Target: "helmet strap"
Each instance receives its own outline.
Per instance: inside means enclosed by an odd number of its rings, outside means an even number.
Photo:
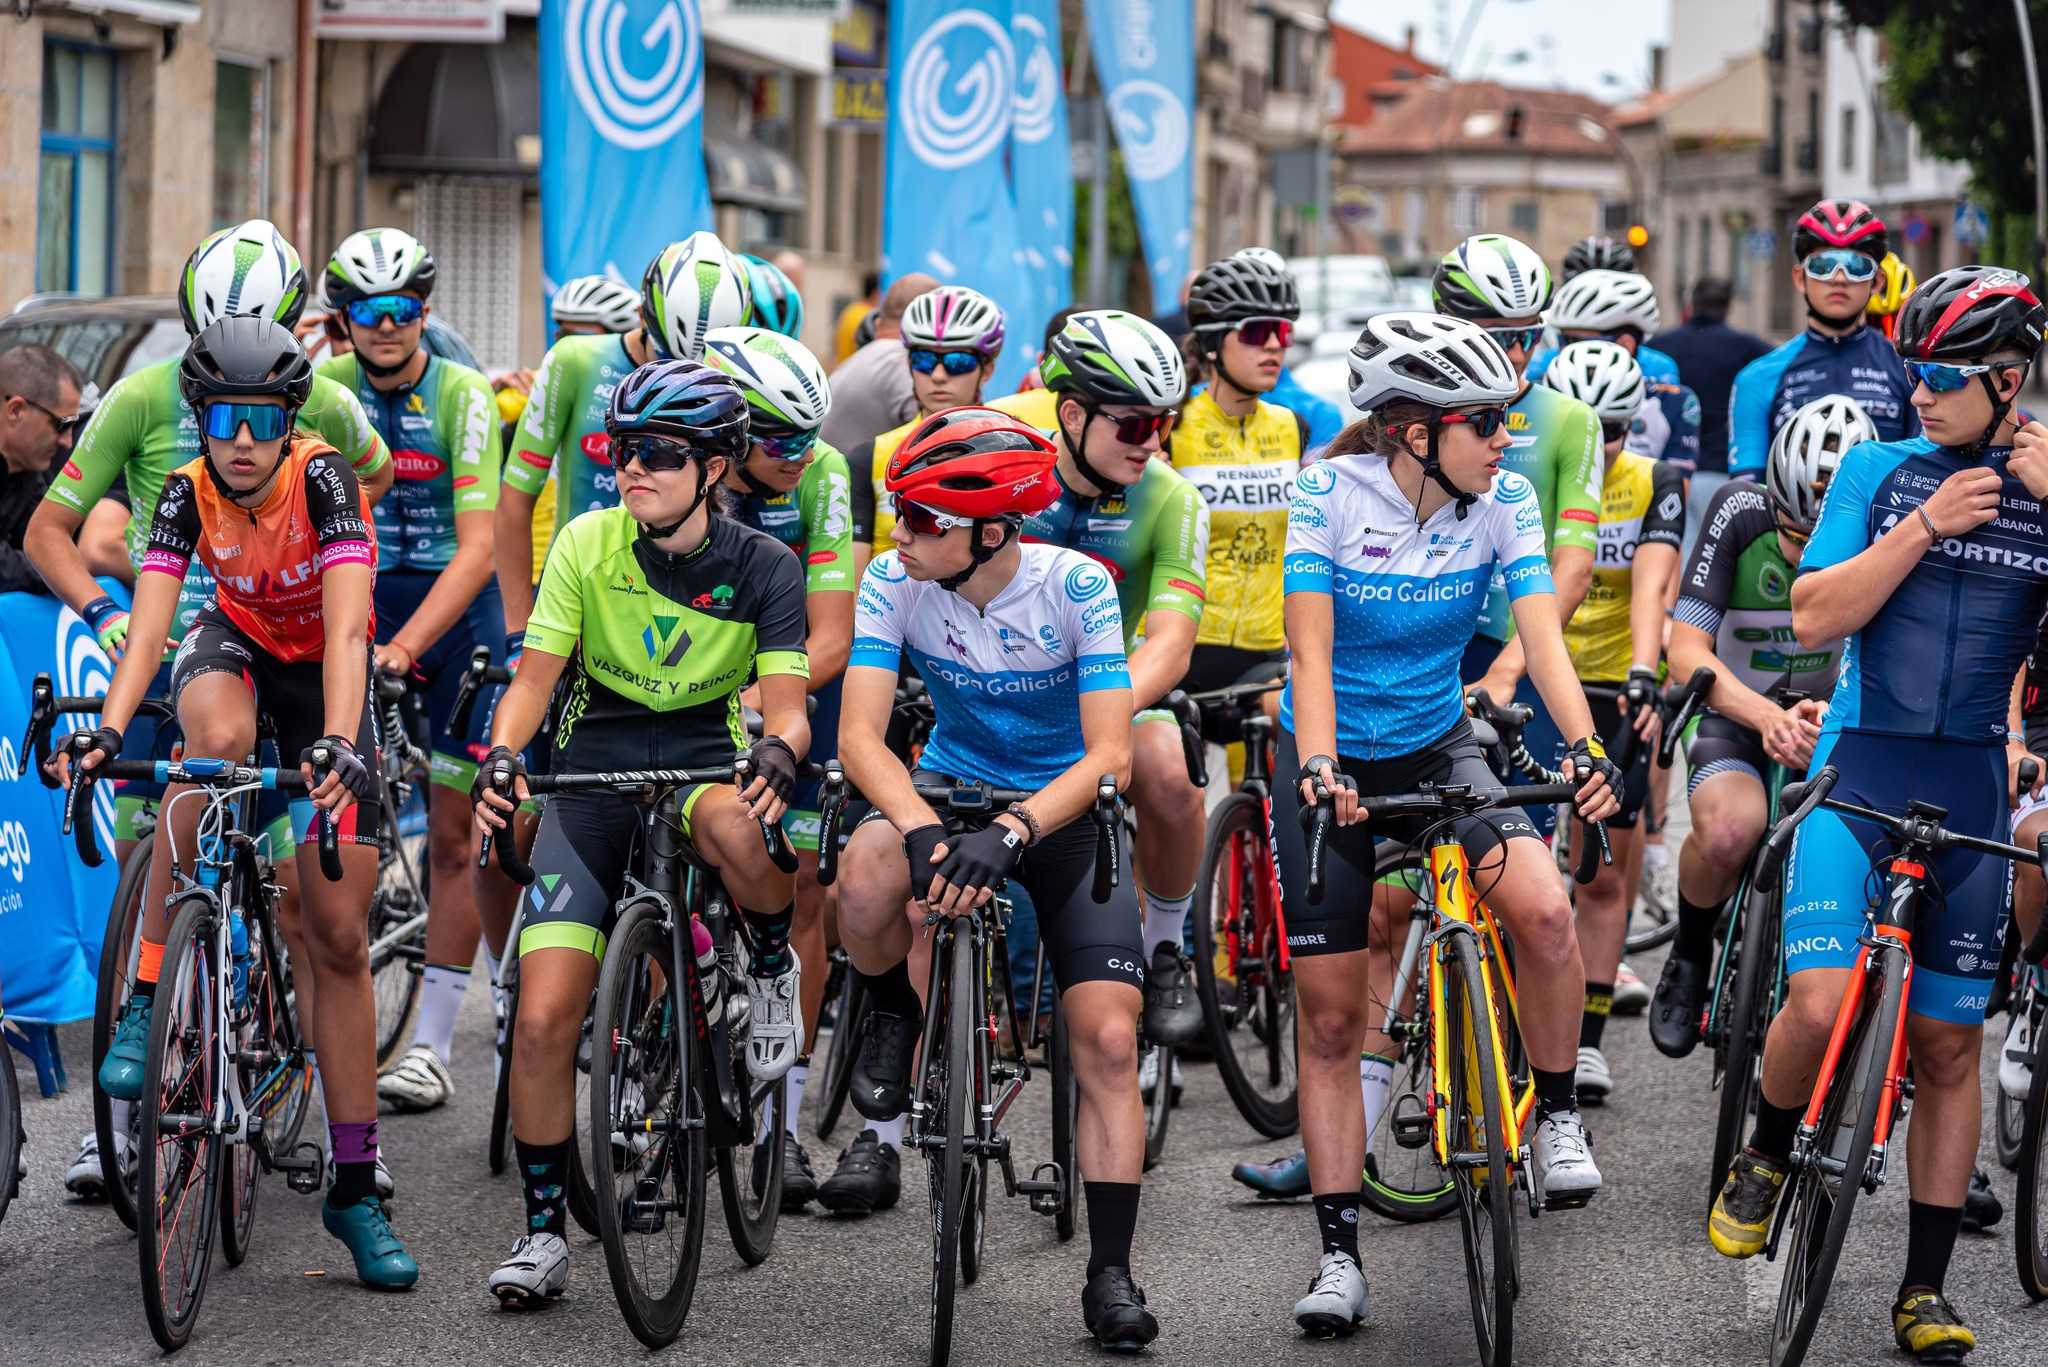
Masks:
[[[764,498],[773,498],[779,496],[782,491],[773,487],[760,479],[750,471],[746,458],[733,461],[733,467],[740,480],[753,495]]]
[[[934,581],[940,589],[955,593],[968,582],[978,570],[1009,544],[1017,536],[1019,525],[1008,517],[993,519],[976,519],[971,525],[971,561],[964,569]],[[1004,539],[992,546],[986,543],[982,534],[983,528],[993,523],[1001,525],[1005,532]]]
[[[1122,487],[1099,473],[1090,463],[1085,454],[1085,444],[1088,430],[1094,420],[1101,415],[1100,410],[1093,405],[1083,404],[1084,420],[1079,439],[1067,438],[1067,447],[1077,469],[1097,490],[1097,498]],[[1063,426],[1060,435],[1067,437]]]
[[[1977,377],[1992,402],[1992,415],[1989,423],[1979,439],[1965,449],[1973,457],[1979,454],[1992,443],[2017,398],[2018,388],[2012,400],[2000,400],[1993,378],[1996,371],[1991,371]],[[2025,376],[2025,367],[2020,367],[2022,371],[2020,388],[2024,388]]]
[[[266,498],[285,460],[289,457],[295,429],[287,433],[271,471],[258,486],[249,490],[236,490],[225,481],[216,468],[210,447],[205,450],[204,466],[215,489],[225,499],[239,507],[247,507],[259,504]],[[291,410],[295,423],[297,410]],[[202,445],[208,440],[202,436]]]
[[[1260,397],[1261,392],[1253,389],[1240,381],[1232,375],[1222,361],[1221,346],[1205,353],[1215,375],[1220,382],[1228,384],[1242,396],[1255,400]]]
[[[1434,481],[1455,503],[1457,520],[1466,519],[1470,507],[1476,502],[1477,496],[1462,489],[1450,480],[1442,470],[1439,455],[1439,441],[1441,424],[1432,422],[1427,425],[1427,450],[1422,465],[1425,476]],[[1418,497],[1417,510],[1417,525],[1421,527],[1423,519]]]

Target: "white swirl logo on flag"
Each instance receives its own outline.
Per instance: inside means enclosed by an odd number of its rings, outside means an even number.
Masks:
[[[84,620],[68,606],[59,611],[54,630],[53,651],[57,666],[56,692],[61,696],[103,696],[113,677],[113,666]],[[112,849],[115,833],[114,784],[95,784],[92,797],[92,817],[96,836],[102,849]],[[92,718],[78,713],[65,718],[64,734],[87,728]]]
[[[628,0],[569,0],[563,38],[570,84],[590,122],[607,141],[627,150],[644,150],[666,142],[700,113],[703,99],[701,34],[695,5],[685,0],[657,0],[652,18],[638,27],[633,66],[628,63],[624,34],[629,12],[644,13],[649,5]],[[653,58],[651,73],[636,75]]]
[[[1108,99],[1128,175],[1135,181],[1154,181],[1181,170],[1185,166],[1190,140],[1189,114],[1179,97],[1163,85],[1150,81],[1131,81],[1117,88]]]
[[[1043,142],[1054,134],[1059,100],[1061,94],[1058,67],[1046,29],[1035,16],[1017,15],[1012,18],[1012,30],[1017,54],[1017,86],[1013,111],[1013,133],[1016,141],[1034,144]]]
[[[904,135],[913,153],[934,170],[953,170],[975,163],[997,149],[1009,134],[1012,119],[1014,50],[1007,30],[989,15],[976,11],[957,11],[932,24],[912,48],[901,72],[899,104]]]

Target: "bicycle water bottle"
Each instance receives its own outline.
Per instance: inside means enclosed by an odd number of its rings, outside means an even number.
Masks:
[[[723,975],[719,967],[715,944],[708,930],[699,918],[693,916],[691,920],[692,944],[705,1003],[707,1028],[719,1024],[723,1018],[725,997]]]
[[[248,931],[240,908],[230,908],[229,923],[232,966],[232,989],[234,1006],[239,1011],[247,1007],[250,961]]]

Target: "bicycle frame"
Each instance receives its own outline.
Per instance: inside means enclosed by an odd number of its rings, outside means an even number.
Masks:
[[[1535,1101],[1533,1082],[1516,1091],[1508,1069],[1508,1052],[1496,1001],[1504,991],[1512,1021],[1519,1023],[1516,991],[1498,924],[1490,908],[1478,897],[1464,848],[1450,830],[1441,828],[1431,840],[1427,852],[1435,924],[1427,933],[1428,956],[1427,985],[1430,1014],[1432,1085],[1431,1114],[1435,1151],[1439,1164],[1448,1171],[1454,1164],[1450,1133],[1451,1061],[1448,1054],[1448,1009],[1443,947],[1452,936],[1469,935],[1481,941],[1480,963],[1488,991],[1487,1028],[1491,1035],[1499,1096],[1515,1098],[1509,1132],[1502,1137],[1512,1165],[1520,1167],[1521,1135]],[[1405,969],[1396,969],[1395,1001],[1400,1001]]]
[[[974,1134],[963,1138],[963,1151],[970,1157],[997,1160],[1003,1171],[1007,1196],[1015,1197],[1021,1190],[1006,1137],[997,1131],[1030,1077],[1022,1020],[1015,1005],[1014,984],[1007,970],[1006,936],[1002,915],[987,913],[999,903],[993,898],[988,906],[951,919],[933,913],[927,923],[936,925],[924,1015],[921,1057],[929,1057],[944,1031],[944,1011],[951,985],[945,979],[952,943],[959,934],[972,935],[974,971],[981,997],[976,1013],[975,1052],[967,1076],[974,1081]],[[943,1150],[946,1136],[926,1131],[935,1103],[928,1093],[929,1069],[919,1068],[906,1129],[906,1146],[922,1151]],[[1007,1020],[1015,1061],[1003,1060],[995,1044],[1001,1030],[998,1007]]]
[[[1725,1024],[1718,1014],[1740,940],[1738,923],[1744,918],[1764,843],[1760,836],[1746,863],[1733,894],[1730,933],[1724,936],[1716,957],[1715,971],[1706,1004],[1702,1032],[1705,1042],[1718,1047],[1722,1041]],[[1765,835],[1778,814],[1779,797],[1790,778],[1783,764],[1772,763],[1766,776],[1766,809],[1768,817]],[[1773,975],[1770,1000],[1773,1015],[1783,996],[1785,977],[1781,953]]]

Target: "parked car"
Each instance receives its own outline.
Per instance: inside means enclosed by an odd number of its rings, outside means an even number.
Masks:
[[[1334,255],[1323,257],[1307,256],[1288,259],[1287,266],[1295,279],[1303,308],[1296,329],[1297,344],[1309,347],[1319,335],[1327,331],[1354,333],[1367,317],[1395,306],[1394,278],[1385,258],[1366,255]]]

